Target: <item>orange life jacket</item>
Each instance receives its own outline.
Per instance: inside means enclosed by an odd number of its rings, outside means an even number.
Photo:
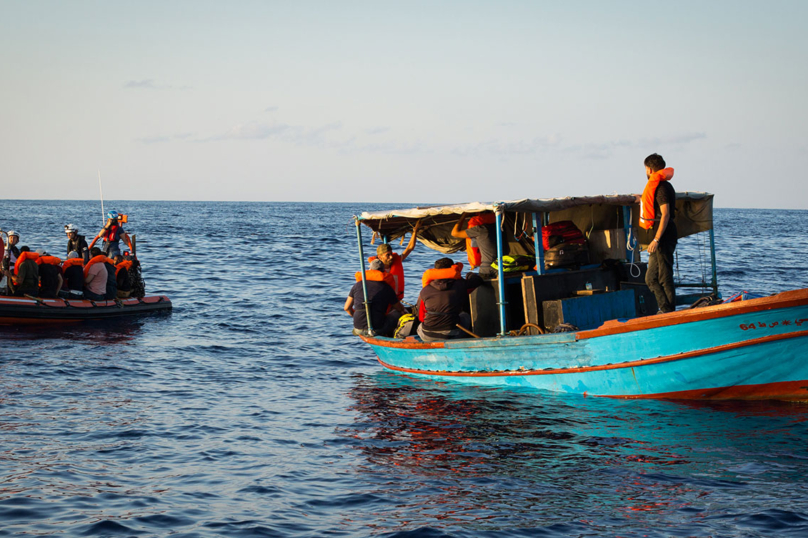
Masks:
[[[116,265],[116,278],[118,274],[122,269],[127,271],[132,267],[133,263],[131,260],[125,260]]]
[[[91,266],[97,263],[109,263],[115,265],[114,261],[103,254],[101,254],[90,259],[84,268],[84,273],[85,279],[89,272]]]
[[[432,268],[425,271],[422,277],[422,283],[425,288],[431,282],[435,280],[448,279],[460,279],[463,267],[463,263],[456,263],[451,268],[439,269]]]
[[[373,270],[366,270],[365,273],[366,280],[371,281],[376,281],[385,282],[389,285],[394,289],[395,282],[392,274],[383,271]],[[362,278],[362,274],[359,270],[355,275],[357,282],[361,282]]]
[[[479,248],[473,245],[473,240],[470,238],[466,238],[466,250],[470,268],[473,269],[481,265],[481,254]],[[468,229],[487,224],[494,224],[496,221],[496,215],[493,213],[484,213],[475,216],[469,219],[467,228]]]
[[[652,228],[656,218],[654,206],[655,194],[660,182],[672,179],[674,173],[674,169],[669,167],[651,174],[643,191],[640,206],[640,218],[639,223],[640,227],[647,230]]]
[[[36,262],[38,265],[45,264],[58,266],[61,265],[62,261],[60,258],[53,256],[39,256]]]
[[[69,258],[63,262],[62,267],[63,271],[69,268],[70,267],[78,265],[83,265],[83,259],[80,257],[76,258]]]
[[[405,287],[403,266],[401,258],[397,253],[392,253],[393,259],[392,265],[389,268],[385,267],[385,272],[393,276],[394,282],[393,288],[399,300],[402,300],[404,296],[404,287]],[[378,258],[375,256],[369,257],[369,263]]]
[[[35,252],[28,251],[26,252],[22,252],[18,257],[15,263],[14,270],[14,275],[18,275],[19,268],[22,263],[26,260],[31,260],[36,261],[40,256]]]

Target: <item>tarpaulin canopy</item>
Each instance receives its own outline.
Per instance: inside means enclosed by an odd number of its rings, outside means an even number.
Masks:
[[[548,214],[548,223],[571,219],[583,232],[623,228],[622,206],[630,208],[632,224],[641,245],[647,245],[653,237],[638,227],[639,215],[639,205],[634,194],[614,194],[608,195],[546,199],[528,199],[482,203],[476,202],[361,213],[357,219],[376,233],[391,242],[409,233],[417,221],[422,220],[418,240],[430,248],[445,253],[451,253],[465,248],[464,240],[451,237],[451,230],[461,214],[466,212],[469,216],[487,211],[500,211],[504,214],[502,230],[506,232],[507,242],[517,249],[511,252],[527,251],[532,254],[532,243],[519,238],[523,232],[533,234],[532,213]],[[676,195],[676,222],[679,238],[712,229],[713,194],[697,192],[681,192]]]

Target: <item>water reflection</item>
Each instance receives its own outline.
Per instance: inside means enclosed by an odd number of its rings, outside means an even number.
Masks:
[[[21,341],[34,340],[38,342],[51,340],[92,343],[109,345],[130,343],[141,334],[143,328],[146,324],[165,319],[170,313],[159,312],[150,314],[101,320],[89,320],[76,322],[39,325],[0,326],[0,341],[5,340],[17,342]]]
[[[466,529],[549,528],[560,523],[582,525],[587,532],[605,532],[619,517],[625,536],[642,535],[650,526],[661,530],[695,526],[703,532],[720,530],[725,523],[705,519],[701,511],[709,500],[712,513],[735,510],[747,503],[745,511],[758,509],[754,486],[763,480],[788,490],[802,487],[800,475],[792,474],[795,468],[808,469],[805,448],[788,444],[790,427],[804,427],[808,406],[765,402],[716,403],[624,401],[437,383],[384,372],[356,377],[349,393],[356,417],[354,425],[337,431],[363,455],[360,469],[377,495],[396,498],[396,508],[380,512],[379,526],[392,531],[460,526]]]

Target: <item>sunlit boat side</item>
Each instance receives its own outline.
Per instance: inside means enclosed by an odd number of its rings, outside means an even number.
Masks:
[[[808,363],[804,351],[808,329],[808,289],[788,291],[768,297],[744,300],[662,314],[613,319],[571,332],[512,336],[507,306],[506,287],[517,284],[500,270],[498,279],[491,282],[502,300],[495,303],[500,329],[496,335],[426,343],[417,338],[396,339],[377,336],[360,337],[373,348],[381,364],[390,370],[414,376],[487,385],[532,387],[545,390],[596,396],[627,398],[808,400]],[[420,208],[393,212],[365,213],[355,219],[362,253],[360,224],[365,224],[388,241],[404,234],[414,219],[431,219],[432,232],[420,241],[440,252],[454,252],[461,247],[446,238],[445,229],[462,211],[496,211],[499,230],[506,222],[533,221],[534,237],[540,237],[540,225],[563,218],[578,219],[585,213],[620,208],[622,231],[629,249],[637,213],[632,195],[512,202]],[[682,193],[677,196],[677,225],[680,237],[700,232],[709,232],[712,270],[709,281],[685,285],[703,289],[700,293],[679,296],[680,303],[690,302],[696,296],[717,292],[712,215],[712,195],[704,193]],[[542,249],[538,239],[534,241],[537,263],[536,270],[517,278],[534,282],[573,278],[575,271],[549,273],[543,270]],[[522,299],[527,320],[531,300],[525,295]],[[498,249],[498,267],[502,267],[502,248]],[[629,250],[621,263],[631,263]],[[638,244],[648,244],[639,233]],[[601,270],[581,267],[578,272]],[[500,232],[498,242],[509,240]],[[592,216],[593,231],[598,219]]]

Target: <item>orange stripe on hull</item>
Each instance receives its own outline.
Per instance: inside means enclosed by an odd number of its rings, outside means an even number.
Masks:
[[[369,344],[390,348],[419,349],[441,349],[445,347],[444,342],[436,342],[428,343],[413,339],[412,341],[407,341],[408,339],[398,342],[393,342],[385,340],[383,341],[372,337],[360,336],[363,341]]]

